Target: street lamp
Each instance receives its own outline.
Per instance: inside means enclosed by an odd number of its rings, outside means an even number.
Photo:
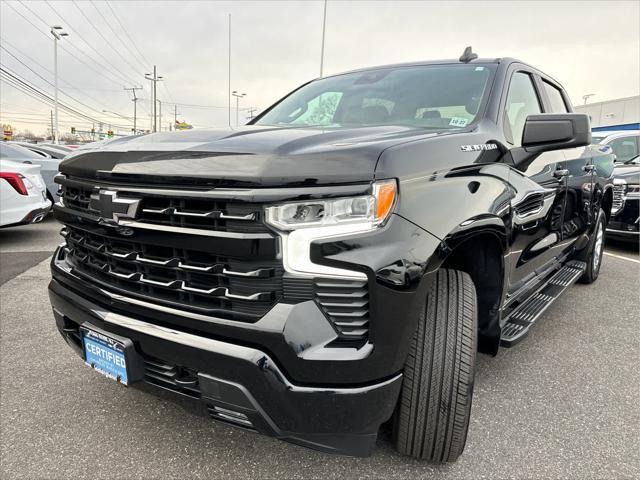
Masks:
[[[582,96],[582,98],[584,102],[583,104],[586,105],[589,98],[593,96],[595,96],[595,94],[591,93],[593,94],[586,94]]]
[[[59,26],[51,26],[51,33],[54,38],[54,113],[54,130],[52,134],[54,138],[54,144],[59,144],[58,112],[58,76],[57,53],[57,42],[63,37],[68,36],[68,34],[61,31],[63,27]]]
[[[240,126],[239,125],[239,99],[245,97],[247,93],[241,93],[241,94],[234,90],[233,92],[232,90],[232,96],[236,97],[236,127]]]

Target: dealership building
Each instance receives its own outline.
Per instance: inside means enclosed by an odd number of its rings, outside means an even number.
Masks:
[[[600,102],[591,103],[574,107],[575,112],[580,113],[584,113],[590,116],[593,131],[622,130],[631,130],[640,129],[640,95],[636,96]]]

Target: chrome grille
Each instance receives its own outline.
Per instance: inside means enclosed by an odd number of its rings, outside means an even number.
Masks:
[[[67,260],[77,273],[109,288],[123,291],[129,294],[193,311],[249,322],[256,321],[268,311],[282,294],[282,279],[283,269],[280,260],[256,260],[225,258],[206,252],[186,248],[159,246],[88,231],[67,225],[61,233],[66,240]]]
[[[624,207],[626,188],[626,184],[622,183],[616,183],[613,187],[613,199],[612,204],[611,213],[614,214],[618,213]]]
[[[125,190],[120,190],[122,196],[127,198],[140,199],[141,205],[136,221],[143,223],[178,227],[203,229],[228,232],[249,233],[270,232],[262,220],[262,205],[242,202],[231,202],[223,200],[194,197],[169,197],[157,194],[141,194],[133,189],[131,191]],[[60,194],[63,204],[67,207],[89,215],[100,216],[100,212],[94,206],[100,187],[76,181],[70,182],[62,177]]]
[[[339,337],[335,345],[342,344],[346,346],[361,346],[367,341],[369,326],[369,298],[366,280],[340,280],[320,278],[315,278],[314,284],[315,299],[335,327]]]

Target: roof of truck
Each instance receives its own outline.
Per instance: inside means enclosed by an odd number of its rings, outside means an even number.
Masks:
[[[392,68],[416,66],[431,65],[437,65],[458,64],[462,65],[467,64],[485,64],[520,63],[529,66],[534,69],[537,70],[536,68],[525,63],[517,59],[510,57],[502,57],[500,58],[480,58],[472,60],[468,62],[462,62],[458,59],[452,59],[413,61],[400,63],[390,64],[359,68],[337,73],[332,75],[328,75],[322,78],[352,73],[353,73]]]

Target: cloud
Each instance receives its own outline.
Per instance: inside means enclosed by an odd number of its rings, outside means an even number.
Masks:
[[[597,93],[596,101],[633,95],[640,91],[640,4],[636,2],[435,2],[329,1],[326,32],[325,73],[329,74],[360,67],[408,61],[458,57],[465,46],[472,45],[481,57],[514,56],[535,66],[562,82],[575,102],[585,93]],[[227,124],[228,42],[227,15],[232,14],[232,88],[247,93],[240,106],[264,108],[302,83],[318,76],[323,2],[318,1],[192,2],[133,2],[113,1],[109,3],[147,61],[157,65],[166,85],[159,85],[158,98],[163,101],[164,127],[172,120],[172,101],[183,104],[213,106],[222,108],[178,106],[179,118],[199,126],[218,126]],[[5,41],[34,59],[40,66],[15,54],[51,82],[53,76],[42,67],[52,71],[52,41],[46,25],[61,24],[72,34],[60,44],[95,69],[91,69],[61,50],[59,67],[62,91],[94,109],[87,108],[62,95],[61,100],[108,123],[127,123],[117,116],[102,113],[103,108],[131,117],[134,107],[123,87],[136,83],[145,87],[139,105],[140,125],[149,125],[149,82],[143,78],[150,65],[145,65],[113,16],[107,2],[49,2],[26,2],[32,13],[18,2],[3,2],[1,9],[2,45],[16,53]],[[30,128],[43,131],[51,109],[2,83],[2,122],[9,120],[13,112],[31,112],[43,125]],[[3,64],[52,95],[52,87],[2,50],[0,56]],[[92,126],[63,113],[63,130],[73,123],[78,129]],[[14,10],[22,12],[37,28],[24,21]],[[106,24],[121,36],[119,41]],[[88,23],[80,10],[92,20]]]

